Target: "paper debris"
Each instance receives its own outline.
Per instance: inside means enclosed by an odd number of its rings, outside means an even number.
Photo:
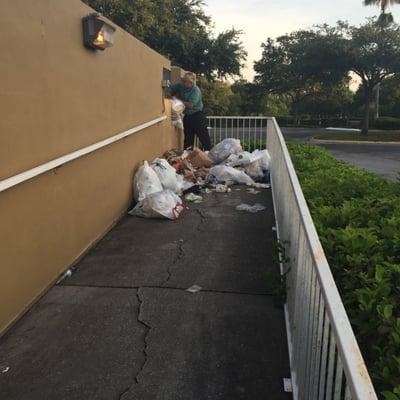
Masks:
[[[192,286],[185,290],[191,293],[196,293],[200,291],[201,291],[202,288],[200,286],[196,285],[192,285]]]
[[[244,211],[252,213],[255,213],[266,209],[266,207],[258,203],[257,203],[252,206],[244,203],[239,205],[236,208],[236,210],[240,211]]]

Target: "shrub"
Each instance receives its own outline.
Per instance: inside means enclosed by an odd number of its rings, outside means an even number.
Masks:
[[[384,129],[391,130],[400,129],[400,118],[388,117],[382,117],[377,119],[376,119],[374,123],[373,124],[373,128],[377,129],[381,129],[386,130]]]
[[[289,149],[307,201],[323,246],[347,311],[375,386],[386,399],[400,399],[400,209],[400,184],[391,182],[361,169],[356,168],[335,159],[325,150],[316,146],[300,144],[290,144]]]

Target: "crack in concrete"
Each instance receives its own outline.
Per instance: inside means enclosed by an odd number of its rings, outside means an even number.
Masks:
[[[203,230],[201,229],[203,224],[204,224],[206,220],[206,216],[205,215],[201,209],[196,209],[195,211],[199,214],[200,218],[200,223],[197,227],[198,232]]]
[[[67,284],[59,287],[68,287],[91,288],[114,289],[130,290],[145,289],[161,289],[166,290],[187,291],[187,287],[168,286],[168,287],[150,285],[136,286],[123,286],[101,285],[79,284]],[[265,292],[256,292],[228,290],[223,290],[202,288],[201,292],[206,293],[231,294],[239,295],[256,296],[264,296],[268,297],[273,296],[273,293]]]
[[[168,275],[166,279],[160,285],[160,287],[163,287],[168,283],[172,276],[172,272],[171,270],[174,266],[174,265],[178,263],[184,255],[184,248],[185,240],[181,239],[176,243],[178,244],[177,249],[177,254],[172,263],[167,266],[167,271],[166,271]]]
[[[173,261],[167,267],[167,277],[160,285],[160,287],[165,287],[169,282],[172,276],[172,268],[181,260],[184,255],[184,246],[187,241],[188,240],[181,239],[176,243],[178,243],[177,252],[177,254]],[[195,209],[195,210],[200,217],[200,222],[197,228],[198,231],[202,231],[202,226],[205,222],[206,221],[206,217],[202,210],[200,209]]]
[[[142,288],[138,288],[136,292],[136,296],[138,301],[138,309],[137,320],[139,324],[143,325],[146,331],[144,334],[143,339],[144,344],[143,348],[144,360],[139,370],[136,374],[134,378],[134,382],[125,389],[120,395],[118,399],[123,400],[125,396],[129,393],[133,386],[139,384],[139,376],[143,371],[145,366],[148,359],[148,346],[147,337],[152,327],[146,323],[141,317],[142,305],[144,301],[140,294]]]

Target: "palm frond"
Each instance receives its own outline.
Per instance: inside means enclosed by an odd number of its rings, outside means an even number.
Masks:
[[[400,0],[364,0],[364,5],[368,6],[373,5],[380,6],[383,13],[386,11],[387,7],[391,5],[400,4]]]

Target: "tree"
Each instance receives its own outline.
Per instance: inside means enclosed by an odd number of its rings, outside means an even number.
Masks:
[[[364,0],[364,4],[368,6],[371,5],[376,5],[380,6],[383,13],[387,10],[386,9],[389,5],[396,4],[400,4],[400,0]]]
[[[269,94],[286,95],[291,99],[292,112],[297,120],[300,104],[305,99],[319,92],[322,87],[329,87],[345,80],[347,67],[341,56],[343,47],[345,41],[341,34],[343,27],[339,25],[334,28],[324,26],[311,30],[303,30],[279,37],[275,40],[269,38],[262,46],[263,50],[261,59],[255,63],[254,68],[256,72],[255,82]]]
[[[90,6],[162,54],[166,56],[176,65],[199,74],[204,75],[211,79],[240,75],[240,70],[246,57],[246,53],[239,39],[242,33],[233,28],[220,34],[215,37],[211,30],[211,18],[204,13],[202,0],[166,0],[162,1],[152,0],[83,0]]]
[[[300,106],[300,113],[310,115],[316,117],[332,117],[343,118],[349,114],[354,95],[349,88],[348,82],[346,80],[334,86],[326,87],[321,87],[321,89],[303,101]]]
[[[257,115],[264,114],[265,112],[267,97],[265,90],[260,86],[242,79],[241,79],[232,84],[231,89],[233,93],[231,100],[231,104],[228,112],[232,115]]]
[[[204,103],[205,111],[208,115],[226,115],[228,111],[233,93],[229,84],[223,81],[217,80],[209,80],[204,77],[199,77],[197,81],[198,86],[202,89],[203,99]]]
[[[364,4],[367,6],[374,5],[376,5],[381,7],[381,14],[378,19],[378,23],[383,26],[387,26],[388,25],[394,21],[393,16],[391,13],[386,13],[386,10],[389,5],[396,4],[400,4],[400,0],[364,0]]]
[[[386,79],[382,82],[380,90],[380,108],[382,115],[386,116],[395,117],[399,118],[400,114],[400,77],[394,77]]]
[[[384,28],[378,25],[376,20],[372,19],[365,24],[358,27],[348,27],[347,32],[348,39],[346,48],[343,57],[347,59],[350,70],[360,77],[364,99],[364,109],[362,131],[366,135],[369,129],[370,107],[373,97],[374,91],[379,84],[387,78],[400,74],[400,26],[393,24]]]

